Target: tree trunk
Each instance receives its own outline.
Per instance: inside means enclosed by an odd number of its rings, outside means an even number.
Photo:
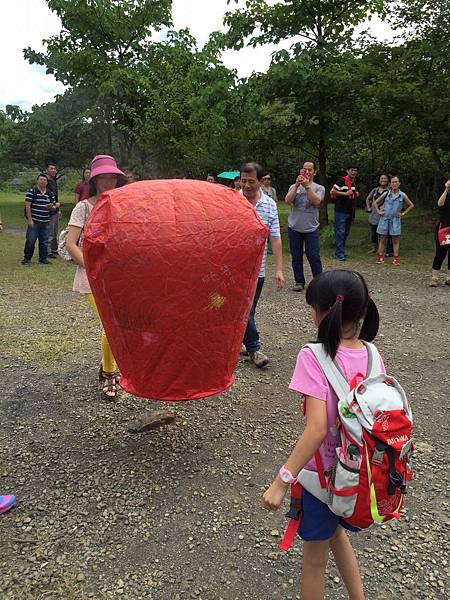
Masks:
[[[318,146],[318,167],[319,171],[318,174],[319,184],[324,186],[326,190],[327,185],[326,168],[326,144],[322,132],[319,137]],[[327,191],[325,194],[324,201],[320,207],[320,226],[323,227],[328,224],[327,199]]]
[[[112,129],[111,122],[108,121],[107,126],[107,141],[108,151],[111,156],[112,156],[113,152],[112,141]]]

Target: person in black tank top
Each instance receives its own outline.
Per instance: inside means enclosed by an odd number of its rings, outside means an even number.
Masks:
[[[435,230],[435,235],[436,251],[432,267],[432,276],[430,284],[430,287],[437,287],[439,282],[439,273],[446,256],[448,257],[446,285],[450,285],[450,245],[440,245],[438,238],[438,230],[442,227],[450,227],[450,179],[445,183],[445,188],[437,203],[439,214],[439,221]]]

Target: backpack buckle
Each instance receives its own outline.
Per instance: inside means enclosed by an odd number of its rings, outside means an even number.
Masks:
[[[373,453],[372,462],[377,465],[381,465],[383,463],[384,457],[384,450],[380,450],[376,448]]]
[[[285,516],[290,519],[297,521],[300,519],[300,516],[302,512],[302,505],[301,498],[293,498],[291,497],[290,507],[288,512],[287,512]]]

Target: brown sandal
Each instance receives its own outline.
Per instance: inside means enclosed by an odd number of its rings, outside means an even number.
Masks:
[[[100,391],[103,399],[109,401],[115,400],[118,394],[118,386],[120,379],[120,373],[117,371],[110,373],[104,371],[101,364],[100,366],[99,373]]]

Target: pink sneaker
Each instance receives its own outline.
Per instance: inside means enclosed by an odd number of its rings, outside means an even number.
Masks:
[[[4,496],[0,496],[0,514],[4,513],[8,511],[15,505],[16,501],[16,497],[12,495],[2,495]]]

